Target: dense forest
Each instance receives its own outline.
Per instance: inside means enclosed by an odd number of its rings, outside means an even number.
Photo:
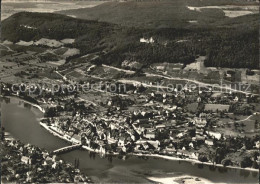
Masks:
[[[82,55],[94,52],[106,53],[100,58],[101,62],[121,67],[121,63],[125,60],[134,60],[146,65],[157,62],[183,63],[186,64],[193,62],[198,55],[206,55],[207,59],[205,62],[206,66],[240,68],[249,68],[254,69],[259,68],[258,27],[255,23],[258,19],[258,15],[249,15],[242,18],[233,19],[236,23],[233,27],[227,22],[221,22],[220,26],[214,28],[210,27],[173,28],[147,29],[128,27],[108,23],[78,19],[61,15],[45,13],[27,13],[23,12],[12,16],[2,22],[2,40],[8,40],[14,42],[21,40],[27,41],[38,40],[41,38],[46,38],[59,40],[67,38],[75,38],[76,42],[69,46],[80,49]],[[154,43],[140,43],[140,38],[150,39],[154,38]],[[250,26],[245,26],[245,20],[249,20]],[[22,25],[33,27],[33,29],[29,29]]]

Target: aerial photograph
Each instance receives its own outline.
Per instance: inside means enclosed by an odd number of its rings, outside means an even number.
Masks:
[[[0,79],[0,91],[1,183],[68,183],[135,184],[260,184],[260,111],[259,0],[1,0]]]

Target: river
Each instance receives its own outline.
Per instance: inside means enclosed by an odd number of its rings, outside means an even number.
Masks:
[[[144,157],[128,156],[119,158],[119,156],[109,157],[103,157],[98,154],[90,153],[89,151],[81,150],[77,150],[60,155],[60,158],[68,162],[74,163],[75,158],[80,160],[80,169],[89,176],[94,182],[111,183],[115,182],[120,183],[124,182],[125,183],[149,183],[148,177],[166,178],[184,175],[193,176],[204,178],[215,183],[258,183],[258,172],[248,171],[237,169],[210,166],[198,164],[194,164],[184,161],[172,161],[150,157]],[[38,120],[44,115],[36,108],[23,102],[16,98],[6,99],[1,98],[2,123],[7,132],[11,133],[15,138],[20,140],[25,143],[29,143],[46,149],[50,151],[69,145],[68,143],[52,135],[39,125]]]

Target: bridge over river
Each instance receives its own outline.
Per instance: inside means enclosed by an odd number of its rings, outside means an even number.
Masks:
[[[59,154],[67,152],[73,150],[80,148],[82,145],[83,144],[74,144],[76,145],[72,145],[64,147],[58,149],[53,151],[54,154]]]

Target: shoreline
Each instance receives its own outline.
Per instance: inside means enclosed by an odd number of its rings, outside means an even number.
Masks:
[[[6,131],[4,133],[5,138],[4,139],[3,143],[4,141],[5,143],[9,141],[18,141],[18,139],[13,136],[10,132]],[[40,148],[37,146],[30,144],[32,146],[38,148],[43,152],[51,153],[49,152],[51,151],[49,151],[44,148]],[[90,182],[88,183],[92,183],[92,179],[91,181],[89,177],[85,175],[84,177],[89,180],[87,182],[83,182],[85,183]],[[3,182],[1,183],[6,183],[6,181],[3,181],[1,177],[1,181],[0,183]],[[84,179],[82,175],[79,177],[82,179]],[[73,167],[71,163],[66,163],[68,164]],[[7,135],[8,137],[7,139],[6,137]],[[23,143],[22,143],[22,144],[26,145]],[[81,171],[80,171],[81,173],[83,172]],[[64,161],[63,159],[62,161]],[[76,167],[75,169],[77,169]]]
[[[39,105],[36,104],[28,101],[16,95],[11,95],[13,96],[4,96],[7,98],[14,98],[19,100],[25,103],[29,104],[34,107],[36,108],[43,113],[45,113],[45,109]]]
[[[153,182],[157,182],[163,184],[179,184],[180,182],[185,183],[187,182],[189,184],[213,184],[213,182],[205,178],[201,177],[194,176],[190,175],[183,175],[179,176],[165,177],[148,177],[149,180]],[[225,183],[218,183],[221,184],[227,184]]]
[[[125,155],[141,157],[142,156],[151,157],[168,160],[175,161],[185,161],[190,163],[201,164],[211,166],[226,168],[232,169],[247,170],[245,171],[259,172],[259,170],[258,169],[248,168],[243,168],[232,166],[224,166],[221,164],[214,164],[214,165],[210,162],[202,162],[194,159],[186,158],[186,159],[175,157],[165,155],[153,154],[129,153]],[[70,143],[74,144],[78,144],[80,143],[75,140],[66,138],[66,137],[61,135],[50,128],[50,126],[49,126],[44,123],[41,123],[40,121],[40,125],[49,132],[53,135],[62,139]],[[102,152],[95,150],[87,146],[83,145],[82,148],[85,150],[97,153],[102,154]],[[118,153],[103,153],[106,155],[110,155],[115,156],[120,154]]]
[[[226,168],[243,170],[247,171],[258,172],[259,174],[259,169],[249,168],[244,168],[233,166],[225,166],[221,164],[214,164],[210,162],[202,162],[198,160],[188,158],[186,159],[170,156],[165,155],[153,154],[132,153],[129,153],[126,155],[133,156],[138,156],[138,157],[142,156],[158,158],[167,160],[178,161],[185,161],[190,163],[201,164],[211,166]],[[38,119],[38,123],[46,130],[53,135],[69,143],[75,144],[79,144],[80,142],[72,138],[71,140],[63,135],[61,135],[57,132],[51,129],[50,126],[46,125],[47,124],[40,122]],[[37,108],[42,112],[45,112],[45,110],[40,106],[31,102],[29,102],[23,99],[18,96],[7,96],[7,98],[16,98]],[[99,153],[107,155],[111,155],[115,156],[120,154],[118,153],[104,153],[93,149],[87,146],[83,145],[82,148],[88,151]]]
[[[232,166],[224,166],[221,164],[214,164],[214,165],[210,162],[203,162],[193,159],[188,158],[186,159],[176,157],[166,156],[167,155],[151,154],[152,155],[147,154],[137,155],[139,154],[134,154],[132,155],[139,156],[155,157],[157,158],[169,160],[176,161],[186,161],[190,163],[200,164],[205,165],[219,167],[232,169],[247,170],[245,171],[259,172],[259,170],[258,169],[250,168],[243,168]]]

